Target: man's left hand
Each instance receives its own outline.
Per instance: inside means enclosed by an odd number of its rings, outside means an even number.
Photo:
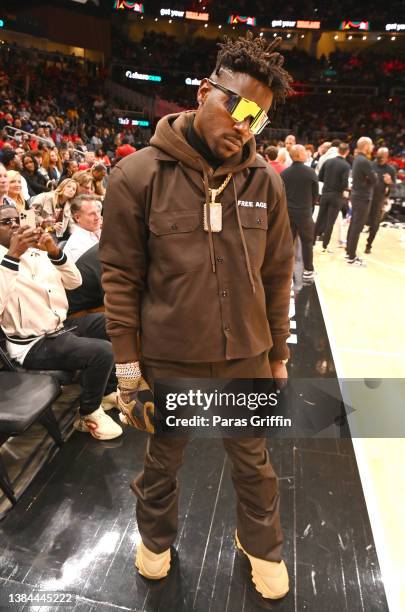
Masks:
[[[286,364],[279,360],[277,361],[271,361],[270,366],[272,371],[272,375],[278,389],[283,389],[287,385],[288,375]]]
[[[43,232],[38,241],[38,248],[42,250],[47,251],[50,256],[56,258],[61,254],[61,250],[52,237],[48,232]]]

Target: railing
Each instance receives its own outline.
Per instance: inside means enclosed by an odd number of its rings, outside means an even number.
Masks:
[[[9,137],[18,142],[21,141],[16,134],[23,134],[27,135],[31,139],[33,138],[48,145],[52,147],[56,145],[55,144],[52,138],[41,137],[33,133],[28,132],[24,130],[16,128],[12,126],[5,126],[4,129],[7,130],[12,130],[15,135],[9,134]],[[78,149],[74,148],[73,151],[78,154],[84,157],[84,152]]]

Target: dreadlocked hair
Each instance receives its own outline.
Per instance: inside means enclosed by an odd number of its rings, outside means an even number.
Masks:
[[[273,91],[274,101],[283,101],[294,92],[291,86],[292,76],[283,68],[284,57],[274,50],[282,40],[279,36],[270,42],[260,37],[254,38],[253,33],[248,31],[245,38],[241,37],[234,40],[224,35],[224,42],[218,44],[219,49],[216,66],[214,72],[218,75],[221,69],[226,67],[231,70],[248,74],[267,86]]]

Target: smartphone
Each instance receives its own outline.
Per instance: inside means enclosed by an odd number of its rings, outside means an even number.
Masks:
[[[30,210],[26,210],[20,213],[19,214],[20,222],[20,226],[23,227],[29,227],[33,229],[37,228],[36,227],[36,222],[35,211],[31,209]]]

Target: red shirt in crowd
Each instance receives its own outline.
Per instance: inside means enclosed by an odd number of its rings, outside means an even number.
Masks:
[[[275,160],[269,161],[269,163],[272,167],[273,167],[276,172],[280,174],[283,170],[287,168],[287,166],[280,163]]]
[[[121,158],[126,156],[134,152],[136,152],[136,148],[127,143],[116,148],[116,156],[117,158]]]

